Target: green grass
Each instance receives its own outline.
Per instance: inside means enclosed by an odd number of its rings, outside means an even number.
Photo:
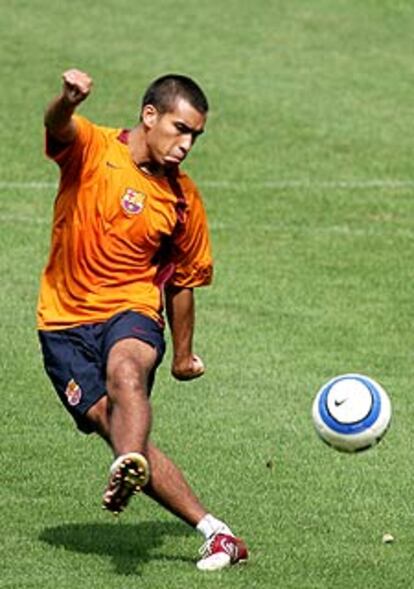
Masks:
[[[412,587],[412,554],[414,548],[412,474],[414,268],[412,137],[412,38],[414,6],[407,0],[236,1],[155,0],[148,4],[122,0],[81,1],[12,0],[0,8],[1,92],[0,193],[0,298],[2,317],[0,344],[1,428],[1,588],[184,588],[376,589]],[[47,256],[56,168],[43,157],[42,113],[46,103],[59,89],[61,72],[72,65],[84,68],[94,76],[95,90],[81,111],[100,124],[133,126],[143,88],[155,77],[170,70],[192,74],[206,90],[212,106],[208,130],[185,166],[201,186],[209,214],[216,264],[215,286],[198,292],[197,350],[207,362],[208,372],[199,382],[180,384],[171,380],[168,369],[169,355],[159,372],[154,398],[154,440],[182,466],[206,505],[246,539],[252,552],[249,566],[212,575],[202,575],[193,567],[201,537],[141,496],[116,523],[99,508],[110,456],[99,440],[78,435],[57,401],[42,370],[34,319],[39,274]],[[377,449],[352,457],[330,450],[316,438],[310,418],[312,398],[325,379],[347,371],[361,371],[379,380],[391,394],[394,412],[392,428]],[[385,531],[396,536],[393,545],[381,543]]]

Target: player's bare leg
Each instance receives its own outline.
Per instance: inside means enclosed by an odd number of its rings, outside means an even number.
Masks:
[[[150,476],[150,470],[147,454],[147,443],[151,425],[151,408],[148,397],[147,382],[156,361],[156,352],[153,347],[139,340],[128,338],[119,341],[111,349],[108,357],[107,368],[107,388],[110,409],[108,429],[112,447],[115,453],[116,459],[111,468],[111,473],[108,485],[103,497],[103,507],[117,514],[125,508],[131,496],[140,490],[147,484]]]
[[[156,352],[153,347],[137,339],[128,338],[117,342],[110,351],[107,364],[107,390],[110,401],[110,439],[116,457],[131,451],[145,454],[152,419],[150,402],[148,398],[147,381],[156,361]]]
[[[195,527],[207,512],[187,482],[181,470],[160,450],[150,442],[148,445],[148,455],[150,463],[151,477],[149,482],[143,490],[149,496],[169,511],[183,520],[190,525]]]

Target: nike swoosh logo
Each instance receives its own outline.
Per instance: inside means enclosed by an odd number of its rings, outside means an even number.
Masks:
[[[117,165],[112,163],[113,162],[107,161],[106,162],[106,166],[113,169],[121,169],[120,166]]]
[[[347,399],[342,399],[344,400],[334,400],[334,405],[337,407],[341,406]]]

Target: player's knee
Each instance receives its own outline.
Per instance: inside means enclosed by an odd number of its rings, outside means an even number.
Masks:
[[[137,395],[144,394],[146,390],[146,386],[145,379],[140,373],[139,367],[136,362],[127,359],[122,362],[118,363],[107,376],[107,387],[110,398],[116,401],[122,401],[122,399],[127,398],[131,395]]]

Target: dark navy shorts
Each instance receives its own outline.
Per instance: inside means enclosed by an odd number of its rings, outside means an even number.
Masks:
[[[156,369],[161,362],[165,351],[165,342],[162,328],[153,320],[134,311],[129,310],[115,315],[106,322],[87,324],[77,327],[51,331],[39,331],[45,369],[63,403],[74,419],[79,429],[87,434],[94,431],[93,425],[85,418],[85,414],[102,396],[106,395],[106,363],[110,349],[117,341],[127,338],[136,338],[153,346],[157,352],[157,360],[148,382],[148,394],[150,394],[154,381]]]

